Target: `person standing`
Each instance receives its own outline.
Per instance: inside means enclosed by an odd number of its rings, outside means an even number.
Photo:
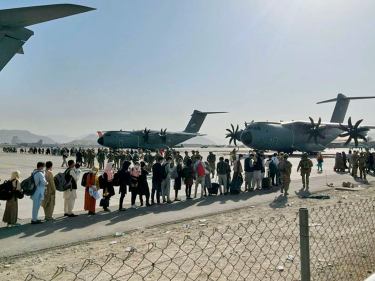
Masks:
[[[176,164],[174,168],[173,175],[174,183],[175,197],[174,201],[181,201],[178,196],[178,193],[182,186],[182,172],[183,168],[182,165],[183,159],[181,158],[177,158],[176,160]]]
[[[149,173],[146,168],[146,163],[142,161],[141,164],[141,173],[138,180],[139,184],[139,194],[141,205],[142,207],[143,205],[143,196],[145,196],[146,202],[146,207],[152,206],[150,204],[149,198],[150,200],[150,193],[147,177]]]
[[[254,163],[253,170],[254,168],[253,175],[253,186],[254,190],[261,189],[262,179],[262,172],[263,166],[262,159],[259,153],[257,153],[254,158]]]
[[[206,172],[204,164],[202,161],[202,157],[200,155],[198,159],[195,163],[194,166],[194,170],[196,174],[195,189],[194,194],[194,198],[198,197],[197,196],[197,192],[199,184],[201,185],[201,197],[206,196],[207,196],[205,188],[205,180]]]
[[[361,152],[359,158],[358,162],[358,166],[360,174],[360,179],[365,180],[366,180],[366,176],[367,160],[366,154],[363,152]]]
[[[253,189],[252,180],[253,182],[253,159],[254,155],[249,152],[249,154],[247,158],[246,158],[244,162],[245,180],[245,191],[252,191]]]
[[[217,164],[216,170],[218,177],[218,183],[220,186],[220,195],[224,194],[223,193],[223,191],[224,188],[224,193],[227,193],[228,191],[228,184],[227,173],[229,168],[227,164],[224,160],[224,157],[220,157],[219,160],[219,162]],[[222,185],[223,187],[223,189],[222,190]]]
[[[309,179],[313,165],[312,161],[308,158],[308,154],[304,152],[297,168],[297,171],[298,173],[300,169],[301,171],[301,175],[302,179],[303,189],[306,189],[306,191],[309,191]]]
[[[47,161],[49,162],[46,162],[46,169],[45,176],[47,183],[47,184],[42,204],[41,204],[44,210],[45,215],[45,219],[46,221],[53,220],[53,213],[55,205],[56,187],[55,188],[54,176],[52,172],[53,163],[51,161]]]
[[[233,174],[231,186],[231,194],[238,194],[241,192],[241,188],[243,181],[242,172],[243,174],[243,168],[241,162],[242,155],[240,154],[239,153],[236,157],[236,159],[233,163]]]
[[[157,204],[160,204],[161,189],[161,185],[163,180],[163,168],[161,164],[161,162],[163,158],[160,156],[156,156],[156,163],[153,164],[152,169],[152,175],[153,173],[152,180],[152,187],[151,200],[151,204],[154,205],[155,203],[155,195]]]
[[[135,203],[137,195],[140,195],[139,184],[139,178],[141,175],[141,168],[137,162],[135,162],[134,166],[131,168],[130,173],[130,187],[129,189],[131,193],[131,208],[137,208],[136,204]]]
[[[209,152],[209,154],[207,158],[207,162],[209,163],[209,170],[212,176],[213,179],[215,176],[216,160],[216,156],[213,152]]]
[[[75,201],[77,197],[76,191],[77,189],[77,184],[79,176],[79,173],[80,172],[76,171],[75,163],[73,160],[69,160],[68,163],[68,167],[66,171],[65,172],[65,178],[67,183],[70,183],[70,188],[64,191],[64,216],[70,217],[74,217],[78,216],[73,213],[73,212]]]
[[[353,155],[351,150],[349,150],[349,153],[347,155],[347,159],[348,165],[349,163],[348,170],[349,174],[353,173],[352,172],[352,159],[353,161],[352,157]]]
[[[279,169],[281,176],[282,180],[281,193],[285,194],[284,195],[284,196],[288,196],[289,184],[290,186],[291,179],[292,165],[290,161],[288,161],[288,154],[284,153],[283,158],[279,163]]]
[[[182,177],[184,181],[185,187],[186,199],[190,200],[191,199],[191,191],[194,180],[194,169],[192,164],[192,160],[189,158],[188,160],[187,158],[186,164],[184,167],[182,171]]]
[[[62,155],[63,161],[61,167],[69,166],[68,165],[67,161],[68,155],[68,151],[67,153],[66,149],[63,149]]]
[[[37,162],[37,168],[33,173],[33,178],[35,183],[36,189],[34,193],[31,197],[31,198],[33,202],[32,213],[32,217],[31,224],[38,224],[42,223],[42,221],[38,219],[38,215],[41,204],[44,198],[45,190],[47,183],[44,172],[45,164],[41,162]]]
[[[92,170],[85,176],[87,177],[85,181],[86,183],[85,188],[84,209],[86,211],[88,211],[88,215],[95,215],[96,213],[96,202],[95,193],[98,191],[99,183],[98,179],[97,174],[99,170],[97,167],[93,167]]]
[[[169,156],[168,156],[165,162],[162,167],[163,167],[163,179],[161,184],[161,188],[163,203],[172,203],[172,201],[170,199],[170,191],[171,173],[173,172],[172,163],[172,158]]]
[[[183,159],[183,163],[185,167],[187,164],[188,159],[190,159],[189,152],[187,151],[183,152],[185,153],[185,155]]]
[[[324,162],[322,153],[320,152],[319,151],[317,158],[317,164],[318,172],[323,172],[323,162]],[[344,165],[346,165],[346,160],[344,160]]]
[[[102,205],[104,211],[107,212],[112,211],[108,208],[110,204],[110,198],[115,195],[113,181],[114,177],[114,173],[113,169],[114,163],[112,162],[108,162],[104,170],[104,172],[102,176],[103,178],[103,186],[104,184],[103,193],[103,198],[101,201],[101,207]]]
[[[120,186],[119,191],[120,195],[119,204],[119,211],[124,211],[126,210],[123,206],[124,199],[127,193],[127,187],[130,186],[130,173],[129,168],[132,162],[125,160],[122,165],[122,167],[120,171],[118,173]]]
[[[354,151],[352,157],[352,174],[353,178],[357,178],[358,176],[359,160],[359,156],[358,151]]]
[[[18,223],[17,225],[18,213],[18,195],[22,194],[20,182],[20,172],[18,171],[14,171],[16,172],[12,172],[10,180],[12,184],[13,190],[12,198],[6,201],[6,204],[4,213],[3,217],[3,221],[5,224],[6,222],[8,227],[20,225]]]

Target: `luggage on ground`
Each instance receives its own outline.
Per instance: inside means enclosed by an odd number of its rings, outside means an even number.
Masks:
[[[263,189],[267,189],[271,188],[272,184],[271,183],[271,179],[270,177],[266,177],[262,179],[262,187]]]

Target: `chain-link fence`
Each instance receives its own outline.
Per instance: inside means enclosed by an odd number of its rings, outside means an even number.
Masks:
[[[164,245],[150,244],[144,249],[128,248],[126,254],[111,254],[101,261],[90,259],[85,260],[80,268],[58,268],[55,274],[48,278],[40,278],[32,274],[27,275],[26,281],[46,280],[63,281],[77,280],[84,281],[161,280],[286,280],[294,281],[301,280],[339,280],[362,281],[374,269],[375,263],[375,222],[375,200],[367,200],[352,204],[342,204],[327,208],[313,209],[309,212],[303,208],[293,220],[283,216],[246,222],[235,227],[217,228],[179,239],[171,239]]]

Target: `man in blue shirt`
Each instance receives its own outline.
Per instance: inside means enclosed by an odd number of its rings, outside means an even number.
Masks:
[[[42,223],[42,221],[38,219],[38,214],[41,204],[42,200],[43,202],[45,190],[47,183],[44,172],[45,164],[41,162],[37,162],[37,169],[33,171],[33,176],[36,187],[36,189],[34,193],[31,197],[33,201],[32,216],[31,224],[38,224]]]

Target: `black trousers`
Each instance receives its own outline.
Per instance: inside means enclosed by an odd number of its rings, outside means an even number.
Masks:
[[[121,192],[120,194],[119,205],[119,209],[122,209],[123,207],[123,203],[126,193],[125,192]]]
[[[139,194],[139,198],[140,198],[141,205],[143,205],[144,201],[143,200],[143,196],[145,196],[146,200],[146,205],[149,205],[150,193],[150,191],[149,190],[145,190],[142,194]]]
[[[131,205],[135,205],[136,198],[138,194],[138,192],[131,192]]]
[[[155,200],[155,194],[156,196],[156,201],[159,205],[160,201],[161,193],[161,183],[152,183],[152,184],[151,201],[153,205],[155,203],[154,198]]]
[[[186,192],[186,197],[189,198],[191,197],[191,193],[192,185],[188,184],[187,186],[186,184],[185,194]]]

